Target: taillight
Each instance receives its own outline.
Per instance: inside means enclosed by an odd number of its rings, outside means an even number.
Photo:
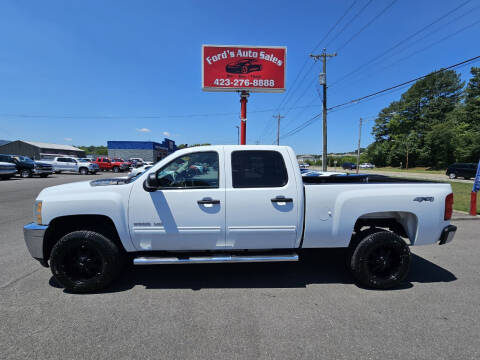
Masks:
[[[453,197],[453,193],[451,193],[447,195],[445,199],[445,207],[444,220],[450,220],[452,216],[453,208],[453,203],[454,199]]]

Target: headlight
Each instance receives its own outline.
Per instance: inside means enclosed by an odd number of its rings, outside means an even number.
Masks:
[[[34,210],[34,222],[40,225],[41,223],[42,225],[42,212],[41,214],[42,208],[42,202],[41,200],[39,201],[35,201]]]

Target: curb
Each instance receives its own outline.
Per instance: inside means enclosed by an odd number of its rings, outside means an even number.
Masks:
[[[467,212],[460,211],[454,210],[456,211],[453,211],[452,221],[463,220],[480,220],[480,216],[479,215],[473,216],[469,215],[469,213]]]

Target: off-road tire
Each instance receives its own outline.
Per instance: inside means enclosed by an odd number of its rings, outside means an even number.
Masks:
[[[53,247],[50,257],[50,267],[55,280],[62,285],[69,291],[77,293],[83,293],[95,291],[105,288],[118,276],[121,270],[123,262],[123,255],[116,245],[110,240],[104,236],[93,231],[74,231],[62,237]],[[83,254],[87,252],[93,255],[94,261],[88,261]],[[87,267],[91,267],[88,274],[83,273]],[[90,273],[93,267],[93,275]]]
[[[346,265],[347,269],[351,271],[352,269],[352,257],[359,243],[365,238],[369,235],[378,232],[386,231],[384,229],[380,228],[373,227],[361,231],[353,235],[351,239],[350,243],[347,249],[346,260]]]
[[[399,236],[389,231],[381,231],[366,236],[356,247],[351,260],[351,267],[353,275],[360,284],[367,287],[379,289],[387,289],[396,287],[405,279],[408,274],[411,260],[411,256],[409,248],[406,242]]]

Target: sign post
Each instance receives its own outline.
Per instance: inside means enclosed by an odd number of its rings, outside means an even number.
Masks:
[[[470,215],[472,216],[476,216],[477,214],[477,193],[480,189],[480,161],[479,161],[475,178],[472,190],[471,196],[470,211]]]
[[[247,117],[246,110],[249,94],[253,92],[285,92],[286,47],[219,45],[202,45],[202,91],[231,91],[240,92],[241,114],[241,130],[240,143],[246,145],[246,125]]]
[[[240,99],[241,105],[241,139],[240,144],[245,146],[246,142],[246,126],[247,118],[246,114],[247,110],[247,105],[249,93],[246,91],[242,91],[240,97],[242,98]]]

